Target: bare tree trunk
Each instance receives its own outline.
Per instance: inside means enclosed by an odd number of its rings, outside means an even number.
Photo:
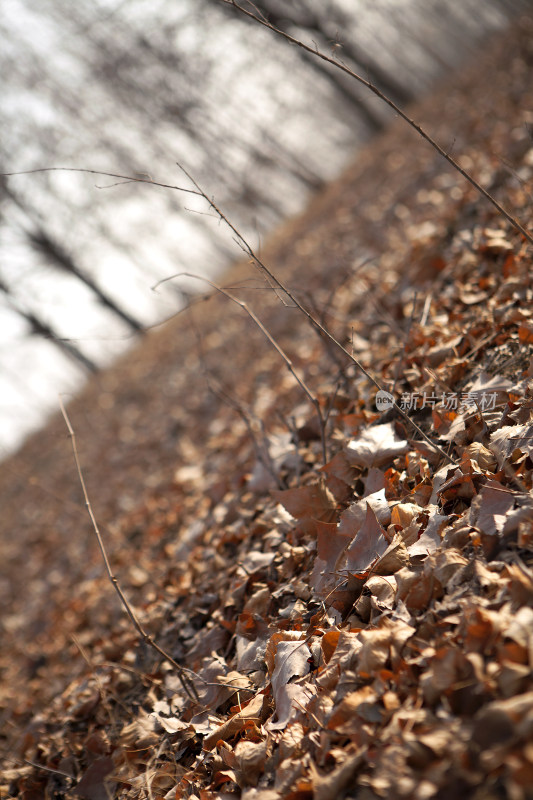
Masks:
[[[3,194],[16,204],[31,223],[32,231],[23,226],[24,234],[34,250],[42,254],[51,266],[71,274],[90,289],[96,296],[101,304],[110,310],[136,333],[143,333],[143,325],[129,313],[122,308],[80,267],[75,263],[73,259],[59,243],[46,231],[43,223],[36,212],[28,208],[19,196],[4,184],[2,188]]]
[[[92,373],[96,373],[98,369],[94,362],[89,358],[69,340],[63,338],[54,330],[53,326],[43,320],[32,311],[25,309],[18,303],[13,298],[6,283],[0,279],[0,291],[4,292],[12,309],[30,325],[30,334],[39,336],[48,340],[57,347],[66,355],[77,363],[82,365],[86,370]]]

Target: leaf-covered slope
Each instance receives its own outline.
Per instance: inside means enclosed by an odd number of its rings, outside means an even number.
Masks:
[[[189,699],[172,670],[142,645],[112,599],[84,516],[79,512],[75,470],[59,422],[2,468],[0,481],[7,500],[6,571],[1,587],[7,610],[1,660],[13,695],[2,690],[7,722],[2,794],[30,798],[71,793],[84,798],[190,797],[295,798],[527,798],[532,779],[533,660],[532,479],[531,250],[511,227],[403,127],[398,124],[266,248],[265,259],[386,388],[392,389],[420,427],[450,453],[451,464],[434,455],[410,425],[374,405],[375,388],[272,292],[240,290],[287,351],[328,415],[326,465],[314,410],[278,355],[247,318],[218,297],[154,335],[134,354],[92,384],[71,407],[95,512],[102,522],[115,570],[149,632],[188,670],[199,701]],[[460,161],[531,229],[533,180],[533,53],[531,21],[526,20],[464,74],[412,112],[457,153]],[[243,266],[227,279],[228,286],[251,272]],[[43,484],[62,501],[44,500]]]

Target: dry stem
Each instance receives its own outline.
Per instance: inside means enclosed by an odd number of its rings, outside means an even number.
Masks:
[[[197,338],[200,362],[202,365],[205,378],[208,387],[211,392],[240,416],[247,430],[254,447],[257,458],[272,478],[278,489],[286,488],[276,471],[270,455],[268,440],[263,429],[262,443],[260,442],[253,427],[253,422],[259,422],[250,410],[245,408],[239,398],[230,394],[220,381],[215,379],[209,369],[206,359],[200,332],[191,313],[191,322]],[[186,308],[192,312],[192,308],[189,303]]]
[[[219,0],[224,4],[232,7],[244,15],[270,30],[287,41],[340,70],[364,86],[386,104],[412,128],[423,139],[484,197],[497,209],[499,213],[509,221],[526,239],[529,243],[533,245],[533,235],[526,230],[516,217],[509,212],[448,153],[419,125],[413,120],[394,102],[371,82],[352,70],[341,62],[318,50],[317,45],[313,48],[295,37],[277,28],[259,15],[242,7],[234,0]]]
[[[348,358],[379,391],[385,391],[381,385],[365,368],[358,359],[343,346],[302,304],[288,287],[280,281],[272,271],[257,255],[249,243],[210,197],[206,193],[184,167],[178,163],[177,165],[190,180],[200,196],[204,198],[211,208],[235,235],[237,243],[249,257],[266,279],[269,284],[274,290],[278,289],[286,295],[294,306],[306,317],[311,326],[321,337],[325,337],[345,354]],[[454,464],[453,459],[423,431],[394,400],[392,405],[398,413],[417,431],[420,436],[448,462]]]
[[[296,297],[293,292],[284,285],[256,254],[249,243],[215,203],[198,184],[182,165],[176,164],[193,184],[194,190],[188,189],[147,179],[102,172],[82,168],[56,167],[43,168],[15,173],[3,173],[7,175],[26,174],[58,170],[105,175],[116,177],[125,182],[146,183],[156,186],[191,193],[204,198],[211,208],[236,236],[236,242],[249,257],[266,279],[272,290],[282,292],[291,302],[307,319],[311,326],[318,334],[336,346],[379,391],[384,391],[383,387],[365,368],[360,361],[341,344],[302,304]],[[407,423],[413,427],[421,437],[449,463],[455,464],[454,460],[419,427],[393,399],[393,407]]]
[[[186,272],[181,272],[161,280],[152,288],[155,289],[164,282],[180,277],[184,277],[195,278],[203,281],[219,292],[240,307],[246,312],[284,361],[288,369],[304,392],[316,411],[319,422],[321,436],[323,463],[327,464],[326,423],[318,399],[312,392],[304,380],[295,369],[291,360],[277,341],[249,306],[226,289],[205,277]]]
[[[182,686],[189,698],[195,702],[199,701],[195,686],[186,675],[184,669],[162,648],[156,642],[144,629],[138,619],[132,607],[123,592],[117,578],[113,574],[103,541],[89,498],[82,470],[77,447],[75,434],[61,397],[59,399],[60,408],[70,436],[78,476],[83,493],[85,503],[98,544],[108,577],[118,596],[132,624],[144,642],[152,648],[175,669]]]

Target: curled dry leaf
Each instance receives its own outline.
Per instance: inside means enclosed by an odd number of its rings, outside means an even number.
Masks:
[[[308,518],[325,522],[330,522],[335,518],[336,510],[336,502],[332,494],[327,488],[323,481],[310,486],[293,489],[272,491],[272,496],[297,520]]]
[[[255,786],[260,776],[264,771],[268,750],[268,743],[266,739],[264,741],[254,742],[242,740],[237,743],[234,752],[235,757],[233,766],[236,776],[238,784],[242,787],[247,786]]]
[[[287,725],[291,717],[301,712],[305,707],[312,696],[310,689],[297,683],[290,683],[292,678],[305,676],[310,670],[310,662],[311,652],[305,641],[278,641],[275,656],[275,665],[271,680],[275,706],[275,720],[268,721],[268,730],[280,730]]]
[[[407,528],[415,518],[419,515],[422,510],[418,504],[414,503],[398,503],[391,509],[391,516],[390,520],[393,525],[398,525],[402,528]]]
[[[385,553],[389,545],[389,541],[384,528],[380,524],[372,507],[368,504],[365,521],[346,550],[345,554],[339,561],[339,568],[353,573],[364,572],[381,556]]]
[[[497,462],[492,452],[482,444],[478,442],[473,442],[465,448],[465,452],[472,460],[476,461],[479,466],[482,470],[492,471],[496,468]]]
[[[510,512],[514,504],[514,494],[496,481],[491,479],[483,488],[472,504],[469,515],[471,524],[477,526],[485,535],[498,535],[502,533]]]
[[[248,722],[253,722],[260,724],[263,718],[264,701],[265,699],[262,694],[258,694],[249,701],[246,706],[231,717],[210,734],[204,737],[203,744],[204,750],[210,750],[214,748],[218,741],[226,741],[231,739],[245,727]]]
[[[491,434],[489,448],[498,460],[498,466],[500,469],[506,460],[514,458],[515,454],[526,454],[530,456],[533,454],[533,424],[527,424],[512,426],[505,426],[500,428]]]
[[[399,600],[403,601],[408,610],[414,612],[418,612],[428,607],[434,599],[442,597],[443,591],[443,586],[434,574],[432,560],[428,559],[423,568],[419,568],[414,570],[409,568],[403,568],[394,574],[394,579],[397,584],[397,596]]]
[[[371,467],[377,467],[390,461],[395,457],[407,452],[409,448],[408,442],[397,435],[393,422],[369,427],[347,444],[346,453],[349,462],[352,466]]]
[[[381,603],[391,608],[395,597],[396,586],[393,581],[379,574],[372,574],[365,583],[365,589]]]
[[[396,535],[383,554],[375,563],[372,568],[373,573],[381,576],[393,574],[409,564],[410,560],[409,553],[400,535]]]

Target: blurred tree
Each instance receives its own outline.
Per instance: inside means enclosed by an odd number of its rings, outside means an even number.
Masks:
[[[132,176],[151,176],[168,184],[182,181],[174,163],[181,160],[252,241],[301,206],[307,194],[335,175],[358,145],[385,123],[389,113],[345,76],[236,15],[220,0],[78,0],[11,0],[0,18],[0,69],[5,80],[0,101],[0,160],[7,172],[51,166],[87,167]],[[225,233],[194,199],[168,191],[114,180],[93,181],[70,172],[10,177],[1,191],[0,245],[3,281],[22,310],[65,331],[72,312],[64,298],[71,291],[73,277],[86,287],[76,319],[84,356],[95,364],[120,348],[112,342],[135,334],[178,308],[180,288],[168,283],[160,296],[149,292],[150,285],[182,268],[212,274],[235,254]],[[345,0],[258,0],[256,7],[277,26],[335,54],[402,104],[427,87],[436,74],[461,59],[473,38],[505,24],[506,19],[530,4],[529,0],[465,0],[460,4],[438,0],[376,0],[353,3]],[[93,337],[95,327],[107,330],[116,320],[115,335]],[[31,286],[45,281],[57,288],[42,294]],[[42,305],[53,295],[56,306],[46,314]],[[35,322],[31,329],[46,331]]]
[[[10,202],[16,206],[26,220],[27,224],[19,223],[28,244],[34,251],[44,258],[47,265],[60,271],[65,271],[74,277],[91,290],[102,305],[114,314],[136,333],[140,333],[144,330],[142,324],[129,313],[122,308],[82,267],[75,263],[74,259],[47,229],[46,224],[37,210],[29,205],[14,191],[6,186],[5,181],[1,185],[3,206]],[[38,329],[32,332],[38,333]]]
[[[50,341],[69,357],[82,366],[90,372],[96,372],[97,368],[93,361],[88,358],[70,341],[60,336],[51,324],[42,319],[35,313],[22,306],[17,300],[13,298],[8,284],[0,278],[0,292],[3,292],[6,297],[8,305],[23,319],[28,323],[30,335],[36,335],[44,338]]]
[[[299,39],[311,40],[319,50],[336,55],[341,61],[371,80],[385,93],[399,104],[406,104],[413,99],[412,84],[403,82],[397,78],[395,73],[383,69],[379,62],[371,57],[361,44],[346,35],[354,25],[356,10],[348,13],[338,3],[328,0],[318,2],[298,0],[288,3],[283,0],[260,0],[253,3],[253,10],[275,27]],[[354,105],[358,113],[373,132],[380,130],[384,123],[383,115],[375,110],[372,97],[344,74],[325,62],[315,58],[308,52],[300,51],[300,56],[311,68],[327,78],[345,101]],[[228,5],[224,4],[224,8],[231,13],[237,13]],[[242,17],[251,24],[255,24],[250,18]]]

